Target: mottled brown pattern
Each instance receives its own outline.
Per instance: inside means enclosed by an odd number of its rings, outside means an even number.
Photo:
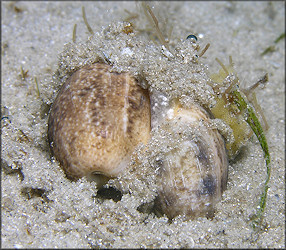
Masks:
[[[75,72],[66,82],[62,87],[52,107],[48,124],[48,136],[51,148],[53,153],[58,160],[69,178],[76,179],[94,172],[99,172],[109,176],[116,176],[123,167],[127,165],[129,157],[135,148],[140,142],[147,143],[150,135],[150,101],[147,91],[142,89],[134,78],[126,73],[120,73],[111,72],[111,68],[108,64],[96,63],[92,65],[86,66]]]

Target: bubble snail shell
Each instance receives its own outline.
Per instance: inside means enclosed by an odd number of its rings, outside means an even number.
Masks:
[[[121,180],[133,181],[134,193],[144,196],[144,188],[136,186],[136,181],[153,179],[152,187],[156,194],[155,206],[171,219],[180,214],[193,217],[211,214],[214,206],[221,198],[222,192],[226,189],[228,163],[224,140],[205,109],[213,103],[212,90],[206,82],[208,78],[196,55],[198,48],[196,44],[185,41],[181,41],[173,54],[163,47],[157,46],[149,42],[142,42],[135,36],[135,32],[125,32],[127,23],[113,24],[95,35],[84,44],[69,44],[61,55],[58,76],[59,81],[64,83],[53,104],[48,121],[48,139],[53,153],[68,177],[75,179],[100,173],[109,177],[124,176]],[[130,177],[130,172],[135,172],[135,178]],[[146,191],[149,184],[146,180]],[[148,170],[143,170],[148,164]],[[126,185],[132,189],[132,184]]]
[[[141,142],[146,144],[150,137],[150,101],[147,91],[143,89],[137,84],[136,80],[127,73],[118,74],[110,71],[110,65],[100,63],[96,63],[84,67],[75,72],[66,82],[61,89],[54,103],[50,114],[48,135],[51,142],[53,152],[68,176],[74,179],[90,175],[95,172],[113,177],[118,175],[128,163],[131,154],[136,146]]]

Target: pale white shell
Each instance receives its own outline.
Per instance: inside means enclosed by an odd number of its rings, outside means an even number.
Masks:
[[[190,108],[183,108],[179,105],[175,105],[169,113],[167,120],[162,128],[167,131],[174,131],[174,127],[177,134],[174,138],[178,137],[180,141],[180,145],[166,153],[160,160],[160,172],[157,179],[159,188],[158,195],[155,204],[156,209],[160,210],[170,218],[172,218],[180,214],[184,214],[188,217],[194,217],[203,215],[212,216],[214,206],[221,198],[222,192],[226,189],[228,164],[224,142],[222,137],[217,130],[211,126],[210,119],[207,113],[201,107],[194,105]],[[184,135],[183,131],[187,131],[187,135]]]

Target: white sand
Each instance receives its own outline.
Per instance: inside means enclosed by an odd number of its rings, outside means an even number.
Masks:
[[[51,84],[53,72],[57,69],[57,56],[63,49],[64,44],[71,41],[73,26],[77,22],[77,39],[84,41],[89,36],[81,15],[81,5],[85,6],[87,17],[92,28],[96,31],[112,22],[121,20],[128,17],[124,9],[136,12],[135,3],[128,2],[2,2],[2,35],[1,39],[2,79],[2,117],[9,117],[2,119],[2,170],[2,230],[1,241],[3,248],[31,248],[56,247],[60,248],[119,247],[187,247],[208,248],[212,247],[229,248],[253,247],[258,248],[285,248],[285,159],[284,155],[285,147],[285,38],[275,45],[274,40],[285,31],[285,2],[176,2],[162,5],[171,12],[169,21],[174,27],[174,36],[184,39],[189,34],[203,34],[202,45],[210,42],[211,46],[207,52],[205,61],[209,66],[211,72],[217,72],[219,66],[215,61],[216,56],[226,63],[230,54],[243,86],[250,86],[268,71],[269,82],[264,89],[257,90],[257,97],[269,124],[267,136],[272,162],[272,173],[264,222],[265,230],[258,233],[253,231],[248,218],[255,213],[265,178],[266,169],[262,151],[256,138],[251,139],[241,157],[230,166],[228,188],[224,194],[222,202],[217,205],[216,214],[213,220],[203,218],[183,222],[179,217],[170,224],[165,217],[158,218],[153,215],[144,214],[137,211],[132,196],[124,195],[120,202],[92,198],[96,195],[94,184],[83,180],[73,183],[66,179],[57,161],[51,161],[46,139],[47,121],[44,103],[52,104],[56,89]],[[261,57],[261,53],[269,46],[275,46],[275,51]],[[20,78],[21,66],[28,74],[25,80]],[[40,98],[36,94],[35,76],[39,82]]]

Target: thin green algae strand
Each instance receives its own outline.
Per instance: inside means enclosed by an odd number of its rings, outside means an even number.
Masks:
[[[264,153],[264,157],[266,162],[267,174],[267,176],[264,185],[264,190],[260,198],[260,200],[258,208],[256,214],[253,218],[252,221],[252,225],[254,229],[258,229],[259,226],[261,226],[263,218],[263,214],[266,206],[267,194],[269,186],[268,185],[270,178],[271,173],[270,158],[269,150],[266,138],[262,127],[252,107],[246,102],[242,96],[240,91],[235,89],[232,93],[233,96],[236,104],[238,108],[242,111],[247,111],[247,116],[246,121],[249,125],[255,134],[261,146]]]

